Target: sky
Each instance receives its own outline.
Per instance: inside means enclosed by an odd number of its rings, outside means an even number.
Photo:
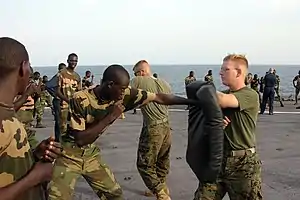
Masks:
[[[142,59],[146,59],[152,64],[219,64],[228,53],[241,53],[246,55],[251,64],[300,64],[300,56],[299,52],[300,44],[300,0],[186,0],[53,0],[49,1],[33,0],[0,0],[1,9],[0,16],[0,37],[5,36],[15,38],[24,44],[30,54],[32,66],[55,66],[61,62],[65,62],[69,53],[76,52],[79,57],[79,65],[90,65],[119,63],[124,64],[133,64]]]

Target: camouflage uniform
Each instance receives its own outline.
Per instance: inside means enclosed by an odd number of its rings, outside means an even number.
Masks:
[[[213,82],[213,77],[214,76],[210,75],[207,74],[204,78],[204,80],[209,82]]]
[[[83,89],[87,89],[93,85],[93,82],[89,81],[89,78],[85,77],[82,79],[82,87]]]
[[[224,153],[222,169],[216,184],[205,184],[199,187],[195,195],[194,200],[221,200],[225,195],[228,192],[230,199],[243,200],[259,200],[263,199],[262,195],[261,180],[261,162],[255,149],[256,144],[255,133],[257,119],[259,107],[259,100],[256,92],[249,88],[247,87],[232,93],[238,100],[240,107],[239,109],[232,109],[228,108],[223,110],[224,116],[226,116],[232,121],[225,129]],[[224,92],[229,94],[229,91]]]
[[[197,80],[195,79],[197,78],[188,76],[185,78],[185,86],[186,86],[191,83]]]
[[[279,84],[280,86],[280,79],[279,75],[276,75],[276,81],[275,88],[275,92],[278,98],[279,103],[280,101],[281,107],[283,107],[282,99],[281,98]]]
[[[25,129],[28,136],[28,140],[31,147],[31,148],[35,148],[38,144],[38,142],[35,136],[36,131],[31,128],[31,123],[33,122],[34,118],[33,119],[34,105],[34,99],[30,96],[29,96],[26,103],[17,111],[16,116],[18,119],[23,125]],[[18,98],[22,96],[20,96],[15,97]]]
[[[58,158],[56,161],[54,171],[53,178],[50,184],[50,200],[71,200],[75,185],[79,176],[83,176],[101,200],[102,199],[119,200],[123,199],[122,189],[117,182],[108,166],[102,161],[99,148],[94,143],[81,147],[77,147],[74,137],[66,132],[63,136],[61,143],[63,147],[63,157]],[[94,123],[97,123],[107,115],[111,106],[115,103],[114,101],[106,102],[100,102],[94,93],[93,89],[89,89],[80,91],[74,94],[73,98],[70,103],[70,121],[69,128],[80,131],[84,130]],[[129,110],[144,103],[148,99],[153,97],[152,93],[148,93],[144,91],[132,89],[125,89],[125,95],[123,100],[123,104],[125,107],[125,111]]]
[[[30,171],[34,164],[34,160],[28,140],[26,132],[23,126],[19,120],[15,117],[15,113],[13,108],[4,107],[1,104],[0,111],[4,116],[8,116],[7,118],[1,121],[2,128],[0,130],[0,155],[1,159],[0,172],[0,186],[1,188],[20,180]],[[41,185],[38,185],[24,192],[17,200],[45,200],[45,195],[43,189]]]
[[[77,91],[81,90],[80,80],[80,76],[74,71],[73,73],[69,72],[67,69],[63,69],[59,71],[58,76],[58,85],[61,91],[61,93],[69,99],[71,99],[74,93]],[[66,132],[67,126],[68,117],[69,109],[68,103],[64,101],[61,101],[61,106],[60,121],[61,131],[59,132],[63,133]]]
[[[164,189],[167,194],[169,194],[166,183],[166,177],[169,172],[170,164],[171,134],[169,121],[168,106],[162,105],[152,102],[140,108],[143,115],[143,125],[140,136],[137,157],[137,168],[145,184],[153,194],[157,194]],[[152,77],[140,76],[136,76],[131,82],[132,87],[142,89],[154,93],[171,93],[171,89],[168,83],[161,79],[157,79]]]
[[[41,86],[42,89],[35,102],[35,110],[36,114],[37,126],[41,124],[44,112],[46,105],[52,106],[51,99],[51,97],[49,93],[44,89],[45,87],[45,85],[43,83]]]

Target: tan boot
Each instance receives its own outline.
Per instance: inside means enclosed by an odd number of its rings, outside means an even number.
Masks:
[[[155,196],[152,191],[148,190],[147,189],[144,193],[144,196],[149,197],[154,197]]]
[[[156,194],[156,196],[157,200],[171,200],[170,196],[167,194],[166,193],[164,190],[165,189],[162,190]]]
[[[170,192],[168,187],[166,185],[164,189],[163,189],[168,196],[170,196]]]

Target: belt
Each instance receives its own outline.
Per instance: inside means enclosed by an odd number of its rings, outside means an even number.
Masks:
[[[159,120],[155,120],[147,122],[147,125],[156,125],[164,123],[169,121],[168,118],[166,118]]]
[[[254,147],[252,148],[251,148],[243,150],[237,150],[231,151],[229,152],[229,156],[234,157],[241,157],[241,156],[254,154],[256,151],[255,147]]]

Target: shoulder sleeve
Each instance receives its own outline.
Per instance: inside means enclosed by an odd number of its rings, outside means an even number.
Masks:
[[[10,125],[6,123],[6,120],[2,120],[0,126],[0,157],[5,151],[5,150],[9,145],[12,141],[13,139],[13,135],[10,130],[12,130],[6,125]]]
[[[251,89],[249,88],[244,88],[239,91],[232,93],[237,99],[239,103],[239,107],[241,111],[244,110],[255,108],[257,107],[258,109],[259,105],[259,98],[257,93]]]
[[[58,87],[60,87],[61,89],[62,85],[62,82],[63,78],[62,73],[59,72],[57,75],[57,79],[58,83],[57,82]]]
[[[156,94],[139,89],[133,88],[129,87],[131,88],[126,89],[123,103],[125,107],[125,111],[131,110],[144,104],[147,102],[153,101],[156,95]]]
[[[86,110],[84,105],[83,101],[86,100],[86,97],[83,92],[77,92],[77,94],[76,92],[71,100],[70,98],[70,106],[69,110],[70,114],[70,128],[76,130],[82,131],[85,130],[86,126],[85,125],[86,120],[85,111]]]

